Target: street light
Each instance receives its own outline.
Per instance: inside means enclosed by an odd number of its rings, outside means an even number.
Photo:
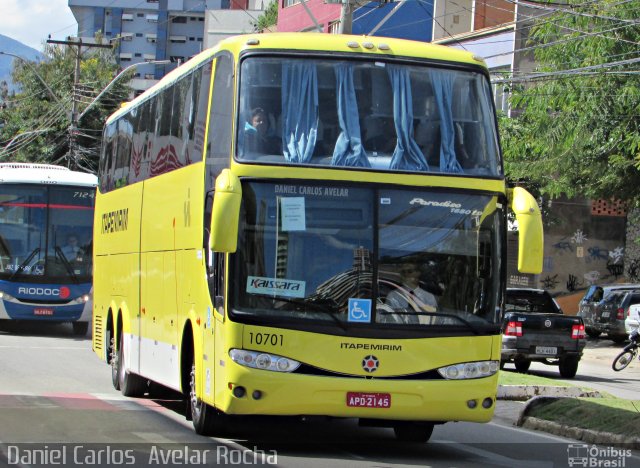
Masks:
[[[2,149],[3,153],[2,155],[6,154],[8,151],[11,145],[17,140],[28,135],[42,133],[47,132],[53,130],[53,128],[46,128],[44,129],[34,130],[21,133],[18,134],[11,139],[8,144],[3,147]]]
[[[37,72],[33,67],[29,61],[17,55],[10,53],[0,51],[0,54],[3,55],[11,56],[18,59],[24,63],[24,64],[30,68],[30,69],[46,89],[49,95],[58,103],[60,103],[60,101],[56,95],[53,92],[46,82]]]
[[[168,64],[172,62],[169,60],[154,60],[148,61],[135,63],[130,65],[126,67],[112,79],[102,91],[94,98],[77,118],[76,123],[80,121],[81,119],[102,97],[117,81],[131,69],[136,67],[141,66],[152,64]]]

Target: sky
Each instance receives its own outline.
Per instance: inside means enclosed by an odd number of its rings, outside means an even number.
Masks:
[[[37,50],[42,51],[44,42],[50,34],[52,39],[59,40],[64,40],[69,36],[77,36],[77,23],[68,5],[68,0],[0,0],[0,33],[25,44]]]

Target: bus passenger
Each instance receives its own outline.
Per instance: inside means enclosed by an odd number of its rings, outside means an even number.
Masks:
[[[276,154],[280,153],[277,136],[270,129],[268,116],[264,109],[257,107],[252,110],[249,121],[245,125],[245,140],[244,149],[245,153]]]

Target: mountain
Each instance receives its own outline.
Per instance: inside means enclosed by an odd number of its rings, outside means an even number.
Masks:
[[[40,52],[26,45],[7,36],[0,34],[0,52],[16,55],[30,61],[39,60],[43,59],[44,55]],[[11,77],[12,63],[15,58],[9,55],[0,54],[0,82],[4,80],[9,84],[9,90],[12,90],[14,87],[11,82]]]

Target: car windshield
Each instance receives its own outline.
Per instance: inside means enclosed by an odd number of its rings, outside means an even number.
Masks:
[[[260,57],[252,56],[241,63],[239,115],[237,139],[237,159],[242,162],[274,164],[308,165],[409,172],[430,172],[460,175],[500,176],[502,172],[498,149],[494,115],[488,80],[478,71],[393,63],[381,58],[375,62],[316,59]]]
[[[301,184],[281,184],[246,182],[243,186],[243,199],[238,250],[233,256],[232,271],[234,284],[232,315],[239,320],[286,321],[291,326],[304,327],[314,323],[381,328],[398,327],[422,327],[461,328],[474,333],[499,323],[501,251],[500,234],[503,224],[502,205],[495,196],[420,190],[396,190]]]

